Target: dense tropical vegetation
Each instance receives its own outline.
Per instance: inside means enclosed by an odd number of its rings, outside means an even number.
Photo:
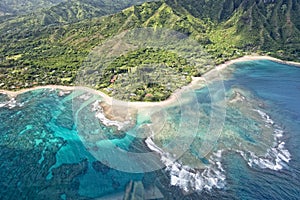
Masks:
[[[149,2],[123,9],[133,4],[141,3],[143,1],[116,1],[112,4],[104,4],[109,1],[83,0],[66,1],[47,9],[43,9],[37,12],[21,15],[0,21],[0,88],[11,90],[38,85],[57,84],[72,85],[76,79],[76,75],[83,62],[93,48],[102,43],[108,38],[118,34],[125,30],[140,27],[164,27],[182,32],[197,40],[212,57],[216,64],[251,53],[265,54],[287,60],[300,61],[300,36],[300,0],[280,0],[276,1],[266,0],[172,0]],[[108,78],[100,80],[96,88],[103,89],[111,86],[110,79],[124,70],[124,63],[131,63],[132,67],[143,63],[145,56],[132,56],[134,52],[119,58],[118,62],[111,66],[115,74],[108,74]],[[157,85],[157,89],[145,87],[144,91],[136,97],[129,99],[136,100],[145,100],[145,95],[149,93],[158,93],[157,97],[149,100],[161,100],[166,98],[174,88],[165,93],[160,92],[165,89]],[[158,53],[147,51],[149,59],[158,63],[157,59],[178,63],[175,56],[168,52],[162,53],[159,58]],[[187,76],[188,81],[193,74],[193,70],[179,71],[180,65],[175,70],[178,74]]]
[[[0,16],[7,15],[16,15],[23,14],[36,11],[37,10],[44,8],[48,8],[57,4],[63,1],[64,0],[21,0],[23,1],[17,0],[1,0],[0,3]]]

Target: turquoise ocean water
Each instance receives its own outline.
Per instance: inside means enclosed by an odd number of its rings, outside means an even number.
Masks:
[[[191,115],[183,115],[178,106],[164,108],[166,123],[172,127],[166,130],[177,130],[174,134],[181,134],[177,125],[182,121],[181,117],[199,117],[199,128],[186,153],[177,161],[171,164],[166,162],[168,155],[158,149],[171,140],[173,131],[167,131],[171,136],[163,134],[145,143],[143,139],[134,137],[135,127],[125,131],[118,131],[116,126],[108,127],[95,118],[96,111],[92,109],[83,109],[73,102],[76,94],[86,103],[83,108],[90,108],[96,99],[85,101],[84,96],[73,93],[61,95],[59,91],[46,89],[29,92],[20,95],[15,99],[10,99],[4,95],[0,95],[0,177],[0,199],[119,199],[143,196],[147,199],[299,199],[300,189],[300,68],[263,60],[234,64],[223,72],[227,103],[225,123],[222,134],[217,136],[213,142],[207,135],[208,126],[211,112],[211,101],[208,88],[194,90],[199,104],[198,116],[190,110]],[[108,141],[123,150],[139,153],[153,151],[166,167],[155,171],[144,173],[128,173],[112,168],[102,159],[98,160],[97,154],[108,153],[104,148]],[[201,147],[204,142],[211,142],[212,148],[208,154],[202,155]],[[151,119],[139,114],[137,125],[151,123]],[[125,167],[133,167],[137,164],[116,159],[117,165]],[[196,104],[187,100],[186,104]],[[106,157],[114,157],[113,152]]]

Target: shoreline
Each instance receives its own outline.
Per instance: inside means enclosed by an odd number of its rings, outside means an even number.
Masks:
[[[216,67],[215,69],[220,70],[221,70],[233,64],[241,62],[253,61],[260,60],[268,60],[282,64],[289,65],[297,67],[300,67],[300,62],[286,61],[282,60],[269,56],[263,56],[257,55],[253,54],[255,55],[248,55],[235,59],[227,61],[224,63],[217,66]]]
[[[71,86],[55,85],[47,85],[43,86],[37,86],[29,88],[25,88],[17,91],[3,90],[0,89],[0,94],[4,94],[10,97],[10,98],[14,98],[21,94],[32,91],[42,89],[58,89],[67,91],[71,91],[75,89],[75,86]]]
[[[111,105],[116,103],[120,105],[125,104],[128,106],[138,108],[142,108],[156,106],[165,106],[174,103],[184,90],[195,87],[200,84],[201,81],[205,81],[203,77],[192,77],[192,82],[186,86],[185,86],[174,91],[171,96],[167,99],[163,101],[159,102],[128,102],[115,99],[100,91],[84,87],[76,86],[51,85],[42,86],[38,86],[30,88],[26,88],[16,91],[4,90],[0,90],[0,94],[4,94],[11,98],[14,98],[23,93],[40,89],[57,89],[65,91],[73,91],[77,89],[80,89],[92,92],[92,93],[100,95],[104,100],[107,104]],[[215,67],[213,70],[222,70],[231,65],[236,63],[243,62],[259,60],[268,60],[283,64],[300,67],[300,63],[288,61],[284,61],[273,57],[267,56],[252,55],[249,55],[228,61]],[[211,72],[212,70],[208,72],[207,73]]]

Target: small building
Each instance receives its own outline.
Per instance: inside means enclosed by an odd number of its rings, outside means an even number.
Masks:
[[[110,83],[114,83],[117,79],[118,76],[116,75],[114,75],[110,81]]]

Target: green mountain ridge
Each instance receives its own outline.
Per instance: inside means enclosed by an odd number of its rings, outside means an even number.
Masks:
[[[253,0],[218,0],[214,1],[204,0],[168,0],[166,1],[151,2],[133,6],[118,13],[102,17],[98,17],[106,14],[103,9],[90,1],[73,1],[72,6],[65,6],[66,11],[61,13],[60,7],[54,7],[43,11],[44,18],[37,18],[35,13],[22,16],[0,23],[0,62],[0,87],[4,89],[12,89],[49,84],[72,84],[75,79],[77,71],[88,54],[94,47],[100,44],[106,39],[128,29],[143,27],[161,27],[176,30],[184,33],[197,40],[218,64],[228,60],[252,53],[266,54],[286,60],[299,61],[300,39],[299,35],[300,22],[299,18],[300,4],[298,0],[259,1]],[[115,6],[112,10],[118,10]],[[67,1],[64,5],[69,5]]]
[[[27,14],[19,16],[13,18],[9,16],[5,16],[0,19],[0,27],[2,32],[14,30],[25,30],[29,28],[31,29],[37,27],[55,25],[60,25],[74,23],[82,20],[94,18],[112,14],[119,12],[124,9],[133,5],[142,4],[146,0],[132,0],[134,1],[126,0],[70,0],[68,1],[64,1],[55,5],[50,8],[45,9],[41,9],[35,12],[31,12]]]
[[[196,0],[169,0],[179,6],[184,8],[198,18],[206,18],[210,19],[218,24],[216,30],[215,34],[225,36],[224,40],[231,41],[235,41],[235,45],[240,49],[241,48],[250,51],[263,52],[282,59],[293,60],[300,60],[299,52],[300,46],[300,22],[299,18],[300,8],[300,0],[218,0],[214,1]],[[227,32],[231,33],[226,35],[222,34],[222,32]]]
[[[125,30],[137,27],[153,26],[156,27],[166,27],[180,30],[187,33],[192,33],[196,36],[196,32],[203,32],[204,29],[202,21],[191,16],[181,16],[176,14],[166,3],[160,2],[154,2],[128,8],[117,14],[100,18],[94,18],[75,23],[56,26],[39,26],[35,25],[30,28],[22,29],[8,33],[2,32],[5,35],[3,45],[1,50],[6,56],[2,59],[1,68],[3,76],[1,78],[6,80],[1,87],[11,89],[22,87],[30,87],[36,84],[71,84],[75,78],[78,69],[85,58],[92,49],[106,39]],[[185,20],[183,17],[190,18]]]
[[[63,1],[64,0],[1,0],[0,5],[0,16],[7,15],[18,15],[27,13],[31,12],[35,12],[37,10],[44,8],[48,8],[57,4]]]
[[[42,12],[42,20],[41,24],[44,25],[65,23],[72,23],[77,22],[81,20],[113,14],[133,5],[137,5],[146,2],[142,0],[83,0],[85,1],[77,0],[71,0],[73,1],[64,2],[57,5],[49,9]]]

